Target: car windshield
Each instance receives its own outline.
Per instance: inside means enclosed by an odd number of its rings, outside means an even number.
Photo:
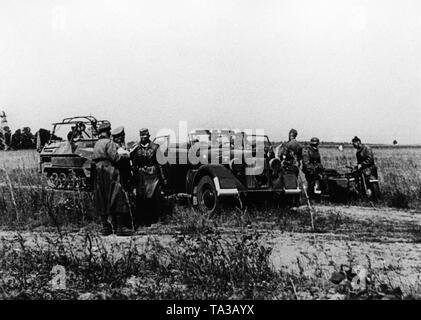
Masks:
[[[251,134],[237,133],[230,131],[215,132],[203,131],[198,131],[190,134],[190,140],[193,144],[198,142],[201,144],[210,144],[212,147],[245,148],[264,147],[262,148],[270,147],[270,141],[266,135],[255,135]]]
[[[208,144],[211,140],[211,137],[210,132],[206,131],[197,131],[195,132],[190,134],[190,140],[192,144],[199,142],[200,143],[204,143]]]
[[[244,139],[245,143],[245,147],[248,148],[256,146],[261,147],[261,146],[265,147],[269,147],[270,145],[270,143],[268,137],[265,135],[245,135]]]
[[[95,130],[89,125],[82,123],[82,125],[77,125],[80,123],[69,123],[67,124],[59,124],[55,125],[53,134],[59,138],[70,141],[71,140],[75,141],[81,139],[86,140],[95,139]]]
[[[213,133],[211,142],[213,147],[230,147],[232,140],[231,136],[232,137],[230,133]]]

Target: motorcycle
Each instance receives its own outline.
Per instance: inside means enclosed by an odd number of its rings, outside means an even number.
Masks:
[[[362,197],[368,200],[375,202],[380,198],[380,193],[379,182],[377,173],[377,169],[374,165],[374,167],[363,170],[350,166],[345,166],[350,171],[342,174],[333,169],[325,169],[322,175],[321,181],[323,182],[322,194],[333,199],[340,200],[347,200],[352,197]]]

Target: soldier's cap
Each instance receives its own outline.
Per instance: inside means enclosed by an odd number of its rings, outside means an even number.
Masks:
[[[111,135],[114,137],[119,137],[125,134],[124,129],[124,127],[122,126],[120,126],[116,128],[111,131]]]
[[[353,144],[355,142],[361,142],[360,137],[359,139],[356,135],[352,140]]]
[[[320,141],[317,137],[312,137],[310,141],[310,144],[313,145],[317,145],[321,142]]]
[[[100,124],[98,129],[98,133],[107,132],[105,131],[110,131],[111,129],[111,125],[108,121],[104,121],[104,122]]]
[[[291,129],[289,132],[289,134],[294,134],[292,135],[297,136],[298,133],[296,129]]]
[[[139,130],[139,135],[142,136],[150,136],[149,131],[147,128],[143,128]]]

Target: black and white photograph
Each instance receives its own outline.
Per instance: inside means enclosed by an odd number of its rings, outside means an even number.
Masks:
[[[99,300],[162,301],[151,311],[167,319],[208,317],[257,316],[265,309],[258,301],[313,300],[421,300],[421,2],[416,0],[95,0],[0,0],[0,300]]]

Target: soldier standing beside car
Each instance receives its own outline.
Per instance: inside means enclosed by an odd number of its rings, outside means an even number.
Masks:
[[[308,185],[308,195],[313,198],[316,193],[320,193],[320,183],[321,175],[323,172],[323,166],[321,162],[321,159],[319,151],[319,146],[320,142],[317,137],[313,137],[310,141],[310,145],[303,150],[303,171],[305,175]]]
[[[163,202],[164,200],[161,193],[162,189],[167,185],[167,182],[163,166],[158,161],[159,145],[154,143],[150,139],[149,129],[144,128],[139,131],[140,140],[131,153],[131,159],[133,164],[136,195],[136,216],[137,224],[149,226],[153,222],[157,220],[161,214]]]
[[[109,122],[104,122],[99,127],[98,131],[99,135],[99,139],[96,143],[93,150],[93,161],[95,165],[94,178],[94,200],[96,212],[100,217],[103,225],[102,232],[103,235],[109,235],[115,233],[119,236],[128,236],[133,234],[133,230],[126,227],[125,222],[128,220],[129,212],[128,204],[122,188],[120,173],[117,167],[120,160],[129,155],[120,155],[118,152],[118,146],[110,139],[111,133],[111,126]]]
[[[284,166],[288,166],[293,168],[294,173],[298,176],[299,172],[299,168],[301,167],[302,157],[302,147],[300,143],[296,139],[298,132],[294,129],[289,130],[289,141],[282,145],[279,151],[279,155],[278,156],[281,161],[284,161]]]
[[[112,130],[111,133],[113,140],[118,146],[120,148],[127,150],[126,144],[125,141],[125,133],[123,125]]]
[[[111,131],[112,140],[117,144],[118,150],[116,151],[120,154],[126,154],[127,156],[121,158],[117,163],[117,167],[120,173],[120,179],[123,189],[129,208],[131,214],[131,196],[133,188],[132,187],[132,172],[131,167],[130,154],[126,145],[125,138],[125,131],[123,126],[121,126],[116,128]],[[132,221],[132,216],[130,213],[130,220],[127,224]]]

